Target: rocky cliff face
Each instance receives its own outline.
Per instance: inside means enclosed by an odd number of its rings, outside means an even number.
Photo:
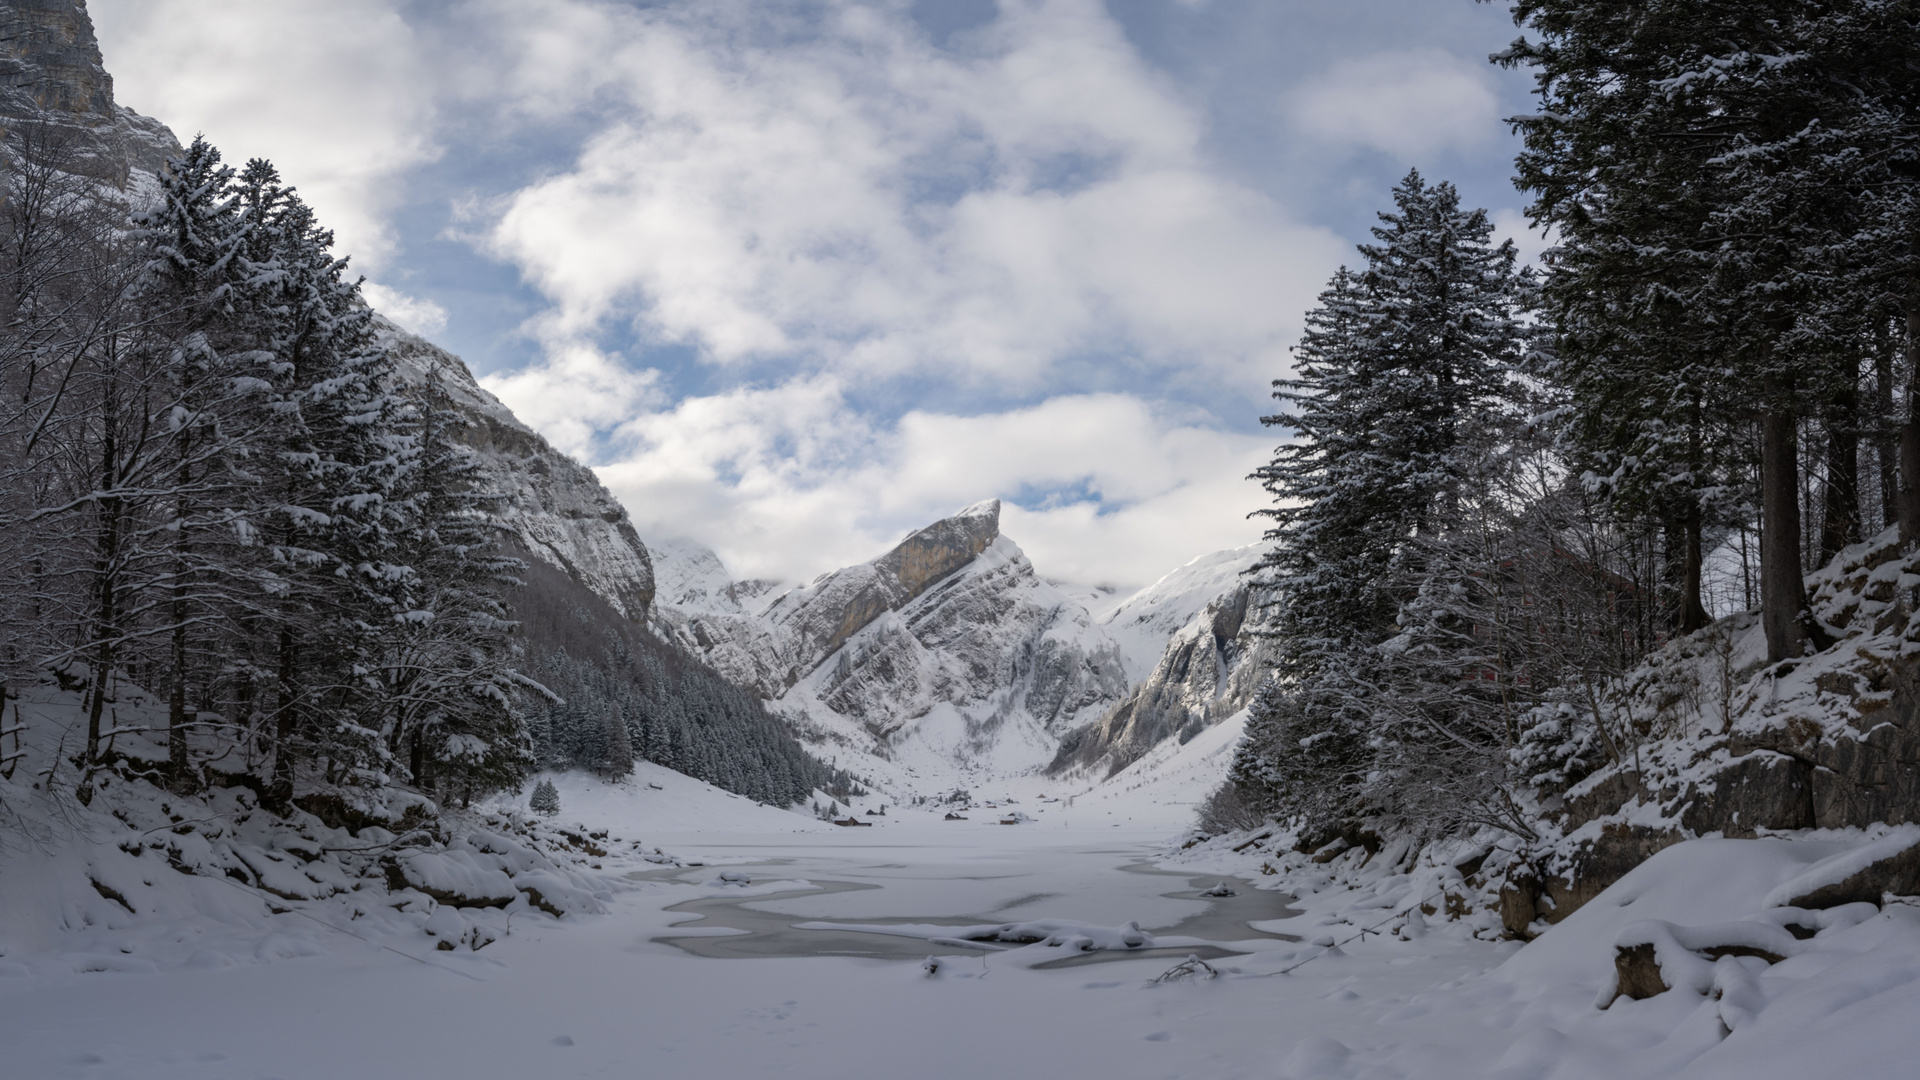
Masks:
[[[489,480],[509,496],[508,519],[524,552],[559,567],[635,621],[647,620],[654,590],[650,558],[622,507],[586,468],[557,452],[480,386],[460,359],[382,319],[376,324],[379,338],[396,362],[403,382],[417,386],[435,369],[470,422],[466,440],[480,452]],[[46,160],[67,171],[110,182],[136,202],[169,158],[183,151],[168,127],[114,102],[112,77],[104,70],[92,24],[82,0],[8,0],[0,5],[0,121],[7,128],[0,151],[11,155],[23,140],[37,140]]]
[[[509,496],[504,515],[524,553],[559,568],[637,623],[647,622],[655,592],[652,559],[624,509],[589,469],[554,449],[477,382],[459,358],[381,318],[377,324],[379,338],[406,384],[418,388],[435,370],[456,405],[470,422],[461,439],[478,451],[490,485]]]
[[[1096,722],[1067,736],[1047,771],[1055,776],[1086,775],[1101,779],[1118,772],[1169,738],[1184,742],[1246,707],[1267,670],[1265,640],[1253,635],[1249,617],[1255,598],[1241,573],[1257,560],[1260,548],[1253,546],[1204,555],[1124,601],[1102,621],[1110,634],[1138,650],[1162,642],[1150,672]]]
[[[106,181],[123,190],[138,182],[139,174],[156,174],[169,156],[180,154],[181,146],[167,126],[115,103],[112,77],[104,70],[93,27],[83,0],[12,0],[0,5],[0,116],[10,141],[29,134],[65,157],[67,170]]]
[[[731,583],[713,555],[694,545],[663,545],[660,625],[715,666],[763,693],[814,742],[890,758],[924,759],[938,773],[957,767],[995,772],[1032,770],[1052,757],[1060,737],[1119,702],[1129,685],[1123,653],[1082,604],[1040,577],[1016,544],[998,533],[999,503],[981,503],[916,532],[878,559],[830,573],[803,587],[769,595],[761,583]]]

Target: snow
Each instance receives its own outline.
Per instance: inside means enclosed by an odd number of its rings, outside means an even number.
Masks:
[[[1876,839],[1848,849],[1821,861],[1777,887],[1765,897],[1763,906],[1770,907],[1782,906],[1822,888],[1839,884],[1874,863],[1900,854],[1920,844],[1920,825],[1908,823],[1892,827]]]
[[[1171,636],[1182,628],[1211,601],[1226,594],[1245,582],[1241,574],[1259,560],[1265,545],[1256,544],[1200,555],[1141,590],[1093,611],[1097,620],[1110,636],[1120,644],[1131,680],[1140,681],[1152,672]]]
[[[1486,923],[1412,914],[1432,883],[1461,889],[1459,872],[1355,849],[1321,865],[1275,851],[1278,839],[1226,838],[1169,856],[1160,827],[1090,828],[1082,807],[1014,828],[899,809],[872,830],[839,829],[646,770],[624,784],[560,775],[561,822],[638,837],[679,857],[679,867],[610,854],[605,915],[521,916],[485,949],[394,953],[344,935],[191,921],[122,931],[131,950],[60,968],[0,957],[0,1040],[10,1076],[235,1077],[634,1075],[664,1078],[1133,1077],[1891,1077],[1908,1075],[1920,1042],[1920,910],[1894,905],[1860,922],[1839,919],[1779,965],[1711,964],[1718,1000],[1688,989],[1599,1011],[1593,996],[1611,974],[1611,945],[1630,925],[1657,918],[1681,927],[1756,921],[1772,888],[1865,839],[1693,840],[1669,849],[1526,948],[1474,936]],[[693,955],[684,942],[740,937],[720,908],[705,917],[677,908],[723,896],[772,921],[874,930],[873,940],[908,944],[884,956],[806,953],[807,929],[789,929],[795,952],[742,960]],[[1292,889],[1300,913],[1268,924],[1302,941],[1242,930],[1201,936],[1168,930],[1208,911],[1200,892],[1224,879],[1245,896]],[[424,920],[425,940],[465,940],[476,911],[440,907]],[[144,943],[182,933],[201,943],[197,961],[152,964]],[[1156,980],[1193,954],[1219,976]]]
[[[831,831],[834,827],[809,815],[756,803],[752,800],[650,762],[636,760],[633,773],[618,781],[608,781],[583,772],[543,773],[527,780],[526,793],[542,778],[552,781],[559,793],[561,809],[554,819],[645,835],[713,830]],[[526,795],[507,801],[524,808]]]
[[[1170,738],[1115,775],[1074,796],[1074,811],[1086,814],[1102,812],[1142,824],[1154,824],[1174,832],[1192,823],[1199,804],[1225,780],[1237,746],[1244,733],[1248,712],[1243,709],[1222,722],[1200,732],[1184,745]]]
[[[409,887],[387,889],[330,852],[353,841],[312,822],[253,815],[240,791],[217,788],[203,809],[231,819],[223,829],[146,824],[172,798],[127,780],[104,786],[81,815],[87,828],[0,856],[0,1071],[10,1077],[516,1077],[577,1074],[851,1080],[921,1076],[1482,1078],[1907,1077],[1920,1047],[1920,910],[1904,901],[1805,912],[1776,905],[1791,882],[1826,882],[1910,839],[1906,828],[1683,842],[1664,850],[1526,947],[1500,939],[1496,899],[1460,869],[1494,842],[1481,836],[1444,849],[1337,849],[1315,863],[1273,829],[1175,846],[1196,801],[1216,782],[1242,723],[1238,716],[1086,790],[1041,789],[1038,776],[980,793],[968,821],[946,821],[946,807],[855,800],[868,829],[840,829],[793,810],[764,806],[648,763],[617,783],[575,773],[552,775],[562,809],[529,825],[522,795],[445,818],[445,841],[392,854]],[[1653,942],[1673,990],[1652,998],[1611,1000],[1617,946]],[[1725,943],[1758,946],[1784,960],[1702,954]],[[50,689],[24,708],[29,718],[73,704]],[[127,694],[118,722],[135,728],[143,705]],[[245,864],[249,885],[221,870]]]
[[[1172,636],[1202,617],[1207,605],[1242,588],[1241,572],[1258,560],[1259,544],[1200,556],[1132,595],[1055,583],[1040,576],[1011,538],[998,534],[972,559],[896,609],[870,613],[863,607],[880,573],[879,562],[855,565],[782,592],[766,582],[733,582],[719,557],[698,543],[666,536],[649,538],[657,587],[655,625],[737,682],[757,688],[818,756],[854,772],[898,803],[955,790],[1007,787],[1035,793],[1050,786],[1038,774],[1055,759],[1063,734],[1097,721],[1157,668]],[[992,500],[970,506],[940,524],[964,531],[998,512]],[[856,616],[869,620],[842,641],[831,633]],[[825,641],[841,641],[830,652],[819,651]]]
[[[1531,987],[1566,984],[1570,971],[1590,998],[1598,994],[1611,980],[1614,943],[1630,925],[1650,919],[1685,925],[1727,922],[1750,917],[1767,907],[1766,898],[1776,885],[1842,849],[1843,843],[1778,839],[1732,840],[1709,838],[1678,844],[1658,852],[1533,943],[1505,967],[1503,977]]]

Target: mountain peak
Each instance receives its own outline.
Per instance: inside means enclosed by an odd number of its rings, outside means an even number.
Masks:
[[[949,517],[915,531],[873,564],[896,579],[904,594],[901,601],[918,596],[928,587],[965,565],[992,544],[999,536],[1000,501],[994,499],[974,504]]]

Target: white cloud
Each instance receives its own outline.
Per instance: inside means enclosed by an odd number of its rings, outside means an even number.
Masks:
[[[486,384],[566,449],[588,451],[645,534],[691,535],[715,547],[738,575],[798,579],[879,553],[907,530],[987,496],[1010,499],[1005,525],[1046,574],[1138,585],[1195,555],[1257,539],[1260,491],[1242,478],[1271,451],[1269,437],[1232,434],[1131,393],[1088,394],[1075,384],[1091,362],[1128,366],[1132,379],[1190,379],[1252,391],[1281,370],[1301,314],[1345,247],[1326,230],[1301,226],[1267,198],[1229,179],[1200,151],[1203,118],[1142,61],[1094,0],[1010,0],[963,54],[937,51],[890,8],[828,3],[819,22],[787,26],[762,5],[727,2],[648,8],[546,0],[468,9],[494,19],[491,71],[508,93],[501,121],[522,124],[590,109],[600,125],[571,165],[503,198],[472,206],[462,227],[552,301],[530,327],[548,352],[545,362]],[[646,342],[692,343],[706,360],[772,380],[623,413],[658,387],[630,376],[597,342],[628,325]],[[855,404],[852,392],[896,379],[967,388],[976,398],[1010,405],[962,417],[929,406],[888,417]]]
[[[1288,97],[1286,109],[1299,128],[1324,141],[1372,148],[1410,161],[1444,150],[1475,148],[1492,142],[1501,131],[1499,104],[1492,75],[1481,65],[1438,50],[1426,49],[1380,53],[1338,63],[1319,79]]]
[[[713,361],[776,360],[850,372],[1042,383],[1059,357],[1099,350],[1248,381],[1250,358],[1272,359],[1341,246],[1327,231],[1296,224],[1269,200],[1219,175],[1198,151],[1202,120],[1137,57],[1102,8],[1089,0],[1011,1],[972,57],[939,52],[884,10],[844,3],[795,39],[759,28],[760,6],[712,2],[689,8],[612,10],[550,0],[538,10],[594,20],[597,34],[566,57],[562,42],[537,36],[505,79],[527,83],[526,68],[577,70],[608,121],[571,166],[497,203],[483,243],[554,302],[536,332],[559,348],[631,319],[647,337],[696,344]]]
[[[1252,541],[1261,531],[1244,514],[1262,502],[1259,489],[1242,478],[1269,455],[1271,439],[1219,431],[1126,394],[1064,395],[1027,408],[967,418],[919,410],[883,425],[849,407],[842,382],[820,376],[682,401],[674,408],[640,417],[619,430],[629,449],[595,469],[629,509],[643,535],[693,535],[717,550],[737,575],[797,580],[878,554],[907,531],[980,499],[998,496],[1034,505],[1030,511],[1009,504],[1002,525],[1029,553],[1043,573],[1080,581],[1142,584],[1195,555]]]
[[[1201,150],[1206,121],[1196,104],[1140,59],[1098,0],[1002,0],[996,22],[968,33],[961,52],[936,49],[895,4],[829,0],[801,11],[733,0],[639,6],[595,0],[462,0],[431,10],[396,0],[93,0],[120,99],[189,133],[202,129],[233,157],[271,156],[362,260],[392,256],[389,222],[409,170],[433,157],[441,118],[445,137],[583,131],[576,149],[524,189],[464,192],[457,225],[550,301],[529,326],[544,349],[541,363],[482,381],[558,447],[592,461],[644,529],[712,543],[738,572],[796,579],[877,554],[907,530],[983,497],[1010,498],[1003,522],[1044,572],[1084,581],[1142,584],[1194,555],[1258,537],[1243,515],[1262,500],[1244,476],[1271,451],[1268,437],[1233,434],[1139,392],[1086,393],[1089,372],[1118,387],[1186,381],[1256,394],[1282,367],[1301,315],[1345,245],[1229,175]],[[678,398],[664,377],[608,344],[627,326],[647,345],[691,343],[724,389]],[[431,301],[375,284],[368,295],[398,321],[425,333],[444,327],[445,312]],[[930,403],[902,414],[862,404],[890,386],[928,403],[955,387],[984,412],[960,417]]]
[[[417,335],[430,336],[444,329],[448,320],[448,313],[444,307],[430,299],[417,297],[371,281],[362,283],[362,291],[369,304],[396,323]]]
[[[1550,235],[1533,227],[1522,211],[1510,208],[1504,208],[1492,212],[1491,217],[1497,239],[1510,239],[1515,243],[1520,264],[1538,266],[1541,255],[1552,243]]]
[[[619,355],[611,355],[587,343],[576,343],[549,353],[545,363],[521,371],[500,373],[481,378],[480,383],[503,400],[521,421],[536,429],[564,453],[591,460],[596,436],[664,404],[665,398],[658,388],[658,371],[628,365]]]
[[[270,158],[338,237],[336,250],[354,256],[360,270],[376,267],[392,253],[393,237],[385,215],[398,202],[397,174],[436,155],[430,131],[435,105],[429,65],[422,62],[413,31],[398,11],[398,0],[92,0],[89,6],[119,103],[164,120],[185,141],[202,132],[236,165],[252,157]]]

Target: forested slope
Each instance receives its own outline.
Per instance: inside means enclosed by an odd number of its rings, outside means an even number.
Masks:
[[[1524,140],[1516,179],[1555,244],[1532,269],[1452,187],[1410,172],[1353,264],[1335,274],[1312,312],[1271,423],[1293,436],[1256,475],[1270,492],[1271,550],[1257,577],[1275,598],[1261,617],[1277,663],[1253,704],[1246,740],[1209,824],[1276,820],[1303,852],[1467,844],[1516,935],[1562,919],[1655,851],[1691,836],[1878,827],[1912,820],[1920,787],[1920,712],[1910,624],[1920,590],[1920,197],[1920,127],[1911,54],[1920,16],[1912,4],[1662,3],[1520,0],[1511,7],[1524,35],[1494,60],[1535,76],[1538,110],[1512,120]],[[1911,893],[1895,867],[1879,884]]]
[[[649,557],[623,510],[587,469],[558,453],[476,385],[461,361],[377,317],[314,210],[261,158],[234,165],[203,138],[182,149],[164,127],[115,105],[83,4],[51,0],[0,7],[12,35],[0,85],[7,123],[0,186],[0,701],[17,705],[3,731],[22,745],[52,740],[43,775],[18,775],[25,749],[0,762],[0,805],[16,824],[90,802],[112,778],[138,775],[184,799],[237,784],[253,789],[264,813],[318,813],[332,827],[388,822],[398,807],[462,804],[516,788],[533,767],[578,763],[533,742],[530,723],[565,729],[575,714],[530,669],[558,662],[560,621],[518,619],[517,609],[591,608],[593,636],[619,646],[575,650],[573,680],[596,701],[645,702],[620,714],[629,745],[780,805],[799,802],[825,774],[745,696],[644,628],[654,590]],[[161,702],[159,765],[127,752],[126,701]],[[50,691],[79,693],[76,711],[42,710],[36,723],[73,727],[29,732],[18,702]],[[601,757],[595,767],[622,773],[629,763]]]

